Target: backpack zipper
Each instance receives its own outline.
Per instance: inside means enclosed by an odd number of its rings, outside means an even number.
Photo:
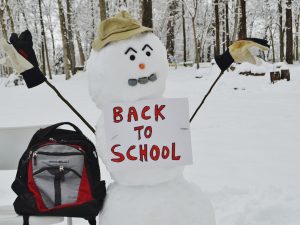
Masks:
[[[47,155],[60,156],[64,156],[79,155],[85,155],[81,152],[76,153],[78,152],[46,152],[38,151],[40,152],[36,152],[35,151],[34,156],[39,155]]]
[[[52,166],[50,167],[45,167],[40,169],[33,173],[33,177],[34,176],[47,170],[56,169],[60,172],[68,171],[72,172],[77,176],[80,178],[81,178],[81,176],[78,172],[73,169],[64,167],[65,166]]]
[[[80,146],[74,145],[65,145],[71,147],[79,151],[81,153],[72,152],[74,153],[69,152],[71,153],[64,152],[66,153],[52,152],[54,153],[44,152],[35,152],[39,149],[45,146],[50,145],[64,145],[56,142],[49,142],[37,146],[34,150],[30,151],[29,154],[28,159],[32,158],[33,159],[33,163],[36,167],[37,163],[37,156],[38,154],[45,155],[63,156],[76,155],[84,155],[85,157],[85,153],[84,151]],[[49,141],[51,139],[50,137]]]

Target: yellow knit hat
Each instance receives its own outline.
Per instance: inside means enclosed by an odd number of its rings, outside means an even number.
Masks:
[[[151,30],[153,29],[146,27],[143,26],[126,11],[120,11],[118,14],[111,18],[109,18],[101,22],[98,31],[98,35],[94,41],[92,46],[95,51],[98,51],[109,43],[112,42],[127,39],[137,34],[149,31],[153,31]]]

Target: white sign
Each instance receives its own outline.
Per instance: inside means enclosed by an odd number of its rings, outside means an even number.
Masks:
[[[104,122],[105,134],[110,156],[110,166],[116,169],[132,168],[151,167],[172,167],[182,165],[192,164],[192,153],[188,106],[188,100],[184,98],[176,99],[155,99],[132,102],[113,103],[105,106],[103,111],[104,115]]]

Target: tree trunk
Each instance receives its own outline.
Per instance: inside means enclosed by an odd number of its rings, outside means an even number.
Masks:
[[[90,4],[91,13],[92,23],[91,33],[92,31],[91,35],[90,46],[89,53],[92,49],[92,44],[95,38],[95,29],[96,31],[95,24],[95,13],[94,2],[92,1],[90,1],[91,6]]]
[[[21,11],[25,24],[25,25],[28,30],[29,27],[26,15],[25,16],[24,6],[22,5],[24,5],[22,1],[24,0],[17,0],[17,1],[20,6]]]
[[[286,11],[286,62],[289,64],[293,64],[293,37],[292,26],[292,7],[291,0],[287,0],[286,2],[287,6]]]
[[[85,58],[83,48],[81,43],[81,39],[80,34],[77,30],[76,34],[76,38],[79,51],[80,61],[82,66],[84,66],[85,62]]]
[[[11,10],[9,5],[8,0],[6,0],[6,11],[7,11],[10,22],[10,25],[11,33],[15,33],[14,19],[13,18]]]
[[[225,22],[226,18],[225,6],[225,2],[223,0],[222,4],[223,2],[222,7],[222,46],[223,54],[226,50],[226,26]]]
[[[238,32],[239,39],[243,39],[247,38],[247,32],[246,23],[247,25],[246,18],[246,0],[240,0],[240,10],[239,27],[239,34]]]
[[[74,44],[73,33],[72,27],[73,23],[73,10],[72,8],[73,0],[66,0],[67,12],[67,18],[68,24],[67,28],[68,38],[68,44],[70,52],[70,57],[71,71],[73,75],[76,73],[75,68],[76,67],[75,52]]]
[[[207,59],[209,63],[211,60],[211,45],[209,45],[207,51]]]
[[[295,46],[295,60],[298,61],[299,59],[299,37],[300,33],[299,35],[300,18],[300,9],[299,7],[298,14],[296,22],[296,36],[295,43],[296,41]]]
[[[8,40],[7,27],[5,21],[4,15],[4,11],[5,9],[3,0],[1,0],[0,3],[0,20],[2,31],[3,38],[6,40]],[[5,73],[7,74],[11,74],[13,72],[12,68],[8,67],[4,68]]]
[[[8,39],[7,30],[5,21],[4,16],[4,5],[3,0],[1,0],[0,5],[0,20],[2,31],[3,36],[7,41]]]
[[[106,5],[105,0],[99,0],[100,13],[100,17],[101,21],[105,20],[107,18],[106,13]]]
[[[215,54],[216,56],[220,55],[220,30],[219,13],[219,0],[214,0],[215,8],[214,6],[215,20]]]
[[[274,43],[274,39],[271,26],[267,27],[269,28],[271,43],[272,49],[272,60],[274,64],[275,62],[275,50]]]
[[[47,64],[49,76],[50,79],[52,79],[51,69],[50,67],[48,51],[46,39],[44,27],[42,12],[41,5],[41,0],[39,0],[39,6],[40,18],[41,32],[43,40],[42,42],[42,46],[44,47],[43,49],[45,50]],[[44,64],[43,67],[44,71],[44,75],[46,75],[45,70],[45,58],[44,58],[45,56],[43,56],[43,60]],[[44,41],[44,45],[43,43]]]
[[[239,26],[238,27],[239,23],[239,6],[240,0],[236,0],[235,11],[234,27],[233,31],[232,40],[233,42],[236,41],[237,37],[238,30]]]
[[[199,53],[197,47],[197,41],[198,43],[196,33],[195,21],[195,17],[193,17],[192,20],[192,25],[194,38],[195,52],[195,60],[197,67],[198,70],[200,68],[199,61]]]
[[[41,66],[43,74],[46,76],[46,69],[45,54],[45,47],[42,39],[41,44],[41,58],[42,64]]]
[[[71,76],[70,75],[68,59],[68,48],[67,33],[65,25],[65,19],[63,7],[62,2],[62,0],[57,0],[58,4],[59,12],[60,23],[61,33],[63,45],[63,51],[64,71],[66,80],[70,79]]]
[[[148,27],[153,28],[153,23],[152,6],[152,0],[142,0],[142,25]],[[170,13],[172,13],[171,11]],[[173,1],[174,3],[174,0]]]
[[[169,55],[174,56],[175,52],[175,30],[174,32],[175,26],[175,17],[177,13],[177,1],[175,0],[173,0],[169,2],[168,10],[169,14],[167,26],[167,40],[166,47],[168,54]]]
[[[185,68],[187,66],[186,63],[187,59],[186,44],[186,36],[185,21],[185,7],[183,2],[182,4],[182,21],[183,27],[182,25],[183,29],[183,56],[184,64]]]
[[[38,50],[38,54],[37,55],[39,56],[37,56],[39,63],[40,67],[39,65],[40,69],[43,62],[42,61],[41,47],[39,41],[38,43],[37,41],[36,46]],[[37,20],[35,20],[33,21],[34,27],[34,32],[33,36],[37,38],[35,39],[38,39],[38,41],[40,37],[39,36],[40,32],[38,30]],[[38,16],[36,12],[36,9],[34,9],[33,12],[34,18],[38,18]]]
[[[50,30],[51,39],[52,43],[52,56],[53,64],[55,64],[56,56],[55,44],[54,33],[53,29],[52,28],[48,30]]]
[[[228,0],[225,0],[225,11],[226,27],[226,47],[228,48],[230,44],[229,28],[229,13]]]
[[[283,15],[282,4],[282,0],[278,0],[278,5],[279,21],[279,37],[280,53],[280,61],[283,62],[284,60],[284,37],[283,20]]]

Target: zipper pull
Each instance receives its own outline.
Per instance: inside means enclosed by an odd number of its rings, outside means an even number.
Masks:
[[[64,168],[61,164],[61,166],[59,166],[59,170],[61,181],[64,181]]]
[[[32,154],[34,166],[38,165],[37,164],[37,152],[35,152]]]
[[[98,156],[96,151],[93,151],[93,154],[96,159],[98,159]]]
[[[56,142],[57,141],[53,138],[49,138],[48,140],[52,142]]]
[[[33,152],[31,151],[30,150],[27,160],[29,160],[30,159]]]

